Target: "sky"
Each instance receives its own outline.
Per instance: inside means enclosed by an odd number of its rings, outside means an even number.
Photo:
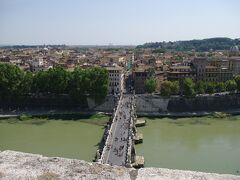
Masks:
[[[27,44],[31,45],[52,44],[81,45],[138,45],[147,42],[184,40],[209,38],[214,37],[219,37],[240,38],[240,0],[0,0],[0,45],[17,45]]]

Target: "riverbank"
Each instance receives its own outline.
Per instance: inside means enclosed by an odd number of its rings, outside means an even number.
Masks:
[[[164,117],[175,118],[180,117],[178,118],[185,117],[201,117],[205,116],[214,115],[216,113],[221,113],[233,115],[240,115],[240,109],[238,108],[239,109],[235,109],[220,111],[204,111],[186,112],[145,112],[137,113],[138,117]]]
[[[78,110],[67,111],[55,110],[46,111],[46,110],[39,111],[29,111],[9,112],[0,112],[0,119],[11,118],[18,118],[24,115],[32,117],[48,117],[46,116],[53,117],[65,117],[83,117],[92,116],[96,114],[103,114],[111,117],[111,113],[100,112],[92,111],[83,111],[79,112]],[[137,113],[138,117],[167,117],[171,118],[184,117],[201,117],[210,115],[214,115],[216,113],[223,113],[233,115],[240,115],[240,108],[236,109],[235,109],[220,111],[206,111],[186,112],[139,112]]]
[[[31,180],[36,179],[56,179],[60,180],[81,179],[102,179],[106,180],[108,179],[141,180],[163,179],[174,180],[184,180],[188,179],[195,180],[209,179],[220,180],[239,180],[240,176],[225,174],[206,173],[193,171],[189,171],[175,170],[159,168],[142,168],[138,170],[129,168],[114,166],[105,165],[97,163],[90,163],[85,161],[73,159],[69,159],[56,157],[46,157],[37,154],[33,154],[11,151],[4,151],[0,153],[0,161],[3,163],[0,163],[0,179],[8,180],[13,179],[27,179]]]
[[[107,123],[109,119],[109,115],[108,115],[104,113],[88,113],[90,112],[83,113],[85,112],[78,113],[74,112],[76,113],[69,112],[71,113],[61,112],[63,113],[56,112],[46,113],[48,112],[43,113],[39,112],[38,113],[34,113],[30,114],[31,113],[26,114],[10,115],[0,115],[0,121],[5,120],[12,121],[10,122],[15,122],[19,121],[22,122],[24,121],[25,123],[33,121],[33,122],[42,121],[42,122],[50,120],[70,120],[79,121],[91,124],[99,125],[103,126]]]

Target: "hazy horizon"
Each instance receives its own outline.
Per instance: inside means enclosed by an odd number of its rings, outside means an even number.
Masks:
[[[111,46],[109,47],[120,46],[131,46],[135,47],[133,46],[143,45],[144,43],[159,42],[164,42],[162,41],[150,41],[152,42],[148,41],[150,42],[145,42],[141,44],[136,44],[132,45],[126,44],[100,44],[96,45],[92,44],[84,45],[86,44],[0,44],[0,46],[46,46],[44,45],[49,46],[47,45],[52,46],[59,45],[59,46],[63,45],[70,46],[76,46],[89,47],[87,46],[92,47],[99,47],[97,46],[102,47],[100,46],[104,47]],[[182,41],[200,40],[204,40],[202,39],[200,39],[195,38],[193,39],[180,40],[172,41],[171,42]],[[230,37],[211,37],[207,38],[203,38],[205,39],[220,38],[228,38]],[[235,37],[237,38],[230,38],[232,39],[240,39],[239,37]],[[171,41],[164,41],[166,42],[170,42]]]
[[[240,26],[239,22],[240,12],[240,1],[236,0],[231,0],[227,1],[221,0],[206,0],[198,1],[184,0],[180,1],[176,0],[163,1],[153,0],[149,1],[145,0],[133,0],[129,1],[125,0],[119,1],[104,0],[100,1],[94,0],[78,0],[61,1],[53,0],[49,1],[45,0],[38,0],[34,1],[30,0],[0,0],[0,19],[2,26],[0,33],[0,45],[51,45],[58,44],[91,46],[126,45],[133,45],[133,46],[150,42],[173,41],[211,38],[218,37],[225,37],[234,39],[240,37]]]

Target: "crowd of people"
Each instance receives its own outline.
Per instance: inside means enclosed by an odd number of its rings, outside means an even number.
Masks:
[[[106,143],[106,147],[105,158],[104,156],[106,163],[107,163],[111,165],[120,165],[125,166],[127,162],[127,154],[129,143],[130,138],[128,137],[132,135],[131,124],[131,119],[133,116],[133,112],[132,108],[133,102],[133,97],[130,95],[123,95],[123,96],[120,100],[117,108],[115,112],[115,116],[112,123],[112,127],[109,130],[108,136],[109,134],[109,136]]]

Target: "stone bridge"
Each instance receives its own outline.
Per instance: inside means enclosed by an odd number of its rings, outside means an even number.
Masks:
[[[136,132],[135,121],[136,123],[136,108],[134,95],[130,94],[122,94],[118,102],[117,106],[113,114],[111,124],[107,132],[107,137],[100,157],[97,161],[105,164],[123,166],[130,167],[134,166],[135,167],[139,167],[143,166],[143,162],[138,163],[138,159],[140,159],[143,161],[143,157],[136,156],[135,148],[134,148]]]

